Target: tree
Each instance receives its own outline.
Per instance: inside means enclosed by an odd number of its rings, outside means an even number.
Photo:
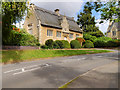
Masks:
[[[80,25],[83,30],[84,33],[88,33],[94,36],[98,37],[103,36],[103,34],[99,29],[99,28],[95,26],[96,22],[95,21],[95,16],[92,16],[92,11],[94,8],[93,3],[91,2],[87,2],[84,7],[83,12],[80,12],[80,14],[78,14],[77,24]]]
[[[9,41],[9,40],[11,33],[12,28],[12,24],[17,22],[18,20],[18,22],[22,20],[24,15],[25,15],[25,12],[29,10],[27,6],[27,2],[2,2],[2,37],[3,35],[2,39],[3,43]]]
[[[88,32],[90,31],[86,28],[90,25],[93,25],[91,26],[95,27],[95,17],[92,17],[92,11],[93,7],[92,7],[90,2],[87,2],[84,7],[84,8],[83,12],[79,12],[81,13],[77,15],[79,16],[76,17],[78,17],[77,22],[78,25],[80,25],[84,32]]]
[[[113,0],[111,0],[107,2],[104,2],[104,4],[101,0],[97,0],[100,2],[94,2],[94,6],[93,4],[94,8],[94,9],[96,12],[100,12],[101,14],[101,22],[99,23],[103,23],[102,19],[103,20],[108,20],[116,22],[120,22],[120,7],[119,9],[120,5],[120,1],[118,0],[119,1]]]

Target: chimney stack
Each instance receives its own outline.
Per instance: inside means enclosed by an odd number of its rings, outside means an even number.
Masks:
[[[59,9],[56,9],[54,10],[57,15],[60,16]]]

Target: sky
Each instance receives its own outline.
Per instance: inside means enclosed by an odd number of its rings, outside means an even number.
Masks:
[[[70,17],[74,17],[75,20],[77,20],[77,15],[84,10],[83,9],[83,8],[86,2],[87,1],[89,0],[83,0],[85,1],[81,0],[82,1],[78,0],[63,0],[59,1],[59,0],[57,2],[54,0],[53,0],[50,2],[47,1],[49,0],[46,0],[46,3],[45,0],[37,1],[39,0],[34,1],[36,0],[31,0],[31,3],[34,3],[35,5],[48,10],[54,11],[55,9],[59,9],[60,10],[60,14],[65,15]],[[106,32],[109,24],[109,21],[104,21],[106,22],[102,24],[98,24],[98,23],[95,25],[98,26],[100,30],[104,33]],[[100,13],[95,13],[97,12],[93,11],[93,16],[97,17],[96,18],[96,22],[98,22],[100,21]],[[22,29],[22,23],[23,25],[24,21],[23,19],[20,24],[20,25]],[[19,27],[19,23],[17,23],[16,26]]]

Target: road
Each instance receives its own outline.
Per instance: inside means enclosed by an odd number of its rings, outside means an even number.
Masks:
[[[57,88],[63,85],[71,80],[76,77],[94,69],[98,67],[99,67],[110,64],[110,63],[114,63],[114,62],[118,61],[118,51],[114,51],[116,52],[108,53],[94,54],[84,55],[72,56],[66,57],[62,57],[47,59],[39,60],[37,61],[23,62],[15,64],[11,64],[5,65],[2,66],[3,69],[2,74],[3,77],[2,82],[2,87],[5,88]],[[116,79],[115,79],[109,82],[113,83],[111,82],[116,82]],[[112,87],[117,87],[117,84],[116,86],[112,85],[114,86]],[[109,70],[111,70],[110,68]],[[116,70],[117,72],[117,69]],[[106,76],[107,78],[107,75]]]

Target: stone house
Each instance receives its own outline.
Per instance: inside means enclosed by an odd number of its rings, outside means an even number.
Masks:
[[[111,22],[110,21],[109,26],[107,30],[107,35],[106,36],[111,38],[114,39],[120,39],[120,22],[115,22],[117,23],[113,22]]]
[[[24,28],[28,31],[27,32],[35,36],[39,40],[40,44],[45,44],[45,41],[49,39],[53,39],[54,41],[57,40],[68,40],[70,42],[71,40],[75,40],[77,36],[78,37],[83,37],[82,31],[79,27],[75,21],[73,17],[69,17],[64,15],[62,15],[59,13],[59,9],[57,9],[53,12],[36,6],[33,4],[31,4],[30,9],[31,14],[30,16],[25,18],[25,21],[23,27]]]

